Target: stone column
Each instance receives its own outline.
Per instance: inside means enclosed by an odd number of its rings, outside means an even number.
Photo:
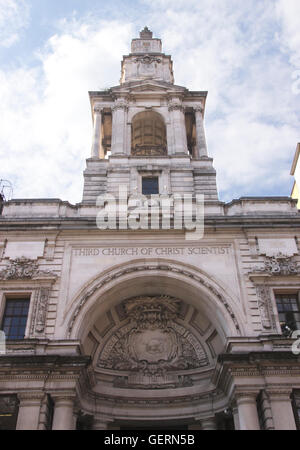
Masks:
[[[186,132],[184,110],[182,105],[179,100],[172,100],[169,105],[169,111],[171,116],[173,128],[173,141],[174,147],[173,149],[175,154],[188,154],[187,141],[187,136]]]
[[[238,409],[239,421],[239,430],[260,430],[256,401],[257,393],[248,393],[240,393],[236,394],[236,401]]]
[[[56,395],[57,394],[52,395],[55,404],[54,408],[54,412],[52,430],[74,430],[75,426],[74,410],[74,406],[75,394],[71,393],[70,395],[66,394]]]
[[[38,392],[27,392],[18,394],[18,398],[20,402],[17,422],[16,429],[19,430],[38,430],[40,414],[41,407],[41,403],[45,395],[44,393]]]
[[[201,429],[204,430],[217,430],[217,426],[215,416],[204,419],[201,419]]]
[[[112,109],[112,133],[111,154],[114,155],[121,154],[125,154],[126,144],[126,129],[128,105],[124,99],[119,99],[115,101],[115,104]]]
[[[272,413],[273,417],[273,421],[275,430],[296,430],[296,425],[291,400],[290,398],[291,390],[283,390],[280,389],[276,390],[268,390],[267,392],[269,399]]]
[[[196,158],[206,157],[208,156],[207,149],[203,119],[203,109],[202,104],[194,108],[195,113],[196,129]]]
[[[102,144],[102,109],[100,108],[94,108],[94,130],[91,157],[94,159],[100,159],[98,158],[104,159],[104,150]]]

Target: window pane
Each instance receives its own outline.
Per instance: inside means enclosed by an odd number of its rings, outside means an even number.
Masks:
[[[276,301],[278,312],[279,317],[279,321],[286,324],[291,330],[296,330],[299,326],[299,307],[298,298],[297,294],[276,294]]]
[[[23,339],[25,334],[26,325],[28,313],[29,305],[29,299],[7,299],[2,324],[2,329],[4,330],[7,339]]]
[[[142,177],[142,193],[145,195],[157,194],[159,193],[158,178],[159,177],[151,177],[153,178],[148,177],[144,177],[143,179]]]

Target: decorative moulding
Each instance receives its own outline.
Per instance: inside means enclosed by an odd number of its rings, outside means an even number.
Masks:
[[[296,261],[294,261],[293,257],[279,253],[275,256],[266,256],[262,266],[255,266],[247,273],[251,279],[259,278],[262,276],[268,276],[266,277],[275,276],[294,276],[300,274],[300,268]]]
[[[50,279],[54,280],[58,277],[56,274],[48,270],[39,270],[38,265],[34,260],[22,257],[10,261],[6,268],[0,271],[0,280],[20,280],[29,279],[33,280],[42,279]]]
[[[116,371],[115,385],[119,387],[150,389],[189,386],[193,384],[192,379],[183,372],[180,376],[175,372],[201,368],[209,365],[208,358],[201,344],[192,333],[175,320],[179,317],[181,301],[175,298],[166,296],[141,297],[131,298],[123,303],[123,307],[129,322],[124,326],[116,331],[106,343],[100,354],[97,365],[99,369],[106,369]],[[122,370],[122,377],[118,376]],[[124,377],[124,371],[128,373]]]

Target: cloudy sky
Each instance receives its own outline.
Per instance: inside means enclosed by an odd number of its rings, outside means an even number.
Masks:
[[[226,201],[244,196],[290,195],[293,179],[289,174],[296,146],[300,139],[300,0],[124,0],[0,0],[0,178],[10,180],[14,188],[14,198],[59,198],[75,203],[81,201],[85,160],[90,155],[92,127],[88,90],[99,90],[119,84],[121,56],[129,53],[131,39],[146,25],[153,30],[154,36],[162,38],[165,53],[171,54],[174,62],[175,83],[193,90],[208,90],[208,97],[205,121],[209,153],[213,157],[221,200]]]

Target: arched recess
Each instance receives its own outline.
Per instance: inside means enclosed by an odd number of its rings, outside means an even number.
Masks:
[[[164,259],[142,259],[115,266],[102,273],[86,284],[70,304],[63,320],[66,327],[64,334],[69,338],[76,339],[84,339],[88,332],[89,324],[94,323],[96,317],[126,299],[140,295],[166,295],[178,298],[200,310],[205,314],[214,326],[224,343],[227,337],[240,335],[244,330],[244,320],[243,315],[236,301],[229,297],[223,287],[207,274],[193,266]]]
[[[110,419],[121,423],[125,416],[129,420],[154,420],[158,415],[157,405],[168,401],[168,417],[177,420],[185,419],[194,420],[196,410],[211,417],[212,395],[214,399],[214,411],[223,411],[227,404],[227,397],[215,384],[214,375],[218,355],[223,352],[227,336],[238,336],[243,330],[242,316],[236,303],[214,279],[192,266],[165,259],[140,259],[113,267],[87,283],[73,301],[64,318],[68,338],[80,340],[83,353],[91,357],[92,384],[88,388],[89,395],[81,394],[82,408],[90,414],[95,414],[93,405],[97,405],[97,414],[104,413],[107,399],[115,404]],[[140,403],[130,404],[132,397]],[[160,411],[166,419],[165,408]],[[181,405],[178,409],[178,400]]]
[[[162,156],[167,154],[167,136],[165,123],[163,117],[158,112],[152,111],[143,111],[135,115],[132,119],[131,142],[131,152],[133,156]]]

